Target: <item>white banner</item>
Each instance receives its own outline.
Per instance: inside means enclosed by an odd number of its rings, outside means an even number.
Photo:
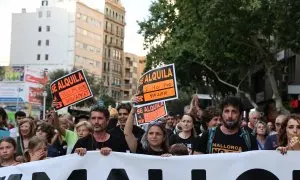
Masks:
[[[279,152],[271,151],[251,151],[253,152],[242,153],[234,154],[236,153],[206,155],[184,156],[161,157],[124,153],[113,153],[106,157],[102,156],[99,152],[90,152],[83,157],[74,154],[56,158],[9,167],[4,168],[0,168],[0,180],[6,180],[10,179],[19,180],[33,180],[31,179],[43,180],[124,180],[128,179],[133,180],[222,180],[244,180],[248,179],[263,180],[299,180],[300,172],[300,152],[288,152],[288,154],[283,156]]]

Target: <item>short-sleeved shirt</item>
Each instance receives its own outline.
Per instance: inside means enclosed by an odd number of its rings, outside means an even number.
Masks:
[[[221,153],[238,152],[242,152],[249,151],[247,147],[246,143],[244,139],[241,135],[241,128],[237,133],[230,135],[225,134],[221,131],[220,127],[217,127],[215,133],[212,144],[212,153]],[[208,141],[209,137],[209,133],[208,131],[203,133],[203,134],[199,139],[199,140],[195,149],[195,151],[200,152],[204,154],[207,154]],[[250,137],[251,145],[251,150],[258,150],[257,142],[255,137],[249,133]]]
[[[70,154],[72,150],[78,139],[77,133],[73,131],[69,130],[66,130],[65,132],[65,136],[62,136],[64,141],[66,141],[67,145],[67,154]]]
[[[94,135],[89,134],[89,135],[85,137],[78,140],[74,147],[72,151],[73,154],[76,148],[85,148],[88,150],[86,151],[91,151],[100,149],[104,147],[108,147],[112,149],[112,151],[119,152],[126,152],[126,146],[120,138],[112,135],[110,135],[110,137],[107,141],[103,142],[97,142],[93,136]]]

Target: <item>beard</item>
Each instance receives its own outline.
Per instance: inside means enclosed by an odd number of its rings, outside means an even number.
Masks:
[[[94,125],[94,132],[101,132],[106,131],[106,127],[105,127],[101,125]]]
[[[227,120],[225,121],[224,119],[223,123],[226,128],[232,130],[238,128],[240,125],[240,121],[238,120],[233,121],[235,120]]]

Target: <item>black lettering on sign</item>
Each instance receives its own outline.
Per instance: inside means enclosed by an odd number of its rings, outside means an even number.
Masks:
[[[125,170],[123,169],[112,169],[110,172],[108,177],[107,180],[129,180],[128,176]]]
[[[300,178],[300,170],[294,170],[293,173],[293,180],[299,180]]]
[[[192,177],[192,180],[206,180],[206,170],[204,169],[193,169],[191,173]]]
[[[278,177],[269,171],[262,169],[253,169],[249,170],[240,175],[237,179],[238,180],[255,180],[253,179],[258,180],[279,180]]]
[[[11,174],[7,180],[21,180],[22,176],[22,174],[12,174],[12,176]],[[3,180],[6,178],[4,177],[3,176],[4,179]],[[2,180],[2,179],[1,178],[1,180]]]
[[[87,170],[85,169],[79,169],[72,171],[71,175],[68,177],[68,180],[87,180]]]
[[[162,170],[160,169],[149,169],[148,172],[148,180],[163,180],[162,174]]]
[[[72,171],[71,175],[69,176],[67,180],[87,180],[87,170],[85,169],[80,169]]]
[[[32,174],[32,180],[50,180],[50,179],[45,172],[36,172]]]

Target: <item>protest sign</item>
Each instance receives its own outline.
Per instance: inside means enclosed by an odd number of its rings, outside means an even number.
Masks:
[[[176,99],[178,98],[177,84],[176,79],[175,68],[174,64],[170,64],[159,68],[153,69],[145,73],[139,80],[138,92],[137,99],[137,104],[135,104],[135,107],[147,105],[157,103],[155,102],[166,101]]]
[[[36,161],[15,166],[5,167],[0,168],[0,179],[6,180],[10,179],[19,180],[33,180],[31,179],[41,180],[132,180],[228,180],[299,180],[300,174],[299,168],[300,164],[299,157],[300,151],[290,151],[284,156],[277,151],[256,151],[241,153],[225,153],[210,155],[176,156],[172,157],[163,157],[124,153],[119,153],[113,152],[108,156],[101,156],[99,151],[91,152],[89,150],[85,156],[81,157],[76,154],[69,155],[40,161]]]
[[[51,83],[50,88],[51,88],[51,92],[53,96],[53,101],[58,103],[59,104],[55,107],[55,111],[63,108],[69,106],[87,99],[93,96],[86,78],[84,74],[83,70],[78,70],[58,79]]]
[[[140,107],[137,108],[136,117],[136,119],[138,123],[139,124],[150,123],[148,122],[154,121],[166,115],[167,115],[167,111],[166,107],[165,102],[159,102],[157,103]]]

